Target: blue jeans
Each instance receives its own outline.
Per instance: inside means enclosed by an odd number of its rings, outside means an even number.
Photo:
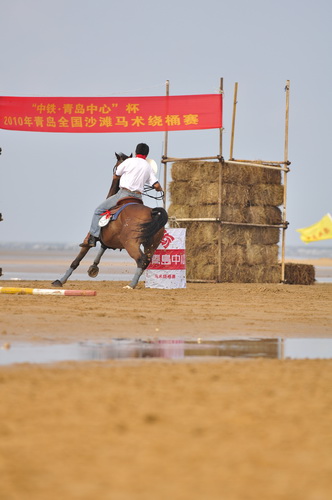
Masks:
[[[99,237],[101,228],[98,224],[101,214],[106,211],[114,207],[120,199],[130,196],[135,198],[142,199],[142,194],[138,193],[134,193],[124,188],[120,188],[120,190],[114,195],[108,198],[101,203],[96,209],[93,216],[90,229],[90,234],[98,238]]]

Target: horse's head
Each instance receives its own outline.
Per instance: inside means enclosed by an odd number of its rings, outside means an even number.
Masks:
[[[115,173],[117,166],[121,164],[121,163],[127,159],[132,157],[132,153],[130,156],[128,156],[122,152],[118,153],[115,152],[115,155],[117,159],[117,161],[113,169],[113,173]]]
[[[133,154],[132,152],[130,156],[128,156],[123,153],[115,153],[116,159],[117,159],[116,166],[117,167],[119,165],[128,158],[132,158]]]

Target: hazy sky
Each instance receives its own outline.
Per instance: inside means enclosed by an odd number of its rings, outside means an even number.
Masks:
[[[331,194],[332,176],[331,143],[332,101],[332,0],[206,0],[202,2],[183,0],[160,2],[153,0],[22,0],[0,0],[1,23],[0,94],[23,96],[134,96],[165,95],[165,81],[170,80],[170,94],[205,94],[218,92],[220,77],[224,78],[224,117],[223,156],[229,158],[234,82],[239,84],[234,156],[240,158],[282,161],[284,153],[285,83],[290,80],[289,156],[291,171],[288,176],[287,219],[290,223],[286,238],[286,245],[303,245],[296,230],[314,223],[332,209]],[[0,130],[0,211],[5,219],[0,224],[0,242],[80,242],[88,230],[93,210],[105,197],[110,185],[116,152],[131,153],[139,141],[150,144],[150,156],[159,164],[163,149],[164,133],[80,134],[20,132]],[[177,157],[213,156],[219,153],[219,130],[169,133],[168,155]],[[308,244],[309,246],[332,246],[332,240]]]

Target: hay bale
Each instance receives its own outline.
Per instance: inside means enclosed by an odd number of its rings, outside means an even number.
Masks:
[[[178,181],[176,182],[172,181],[169,185],[169,190],[172,203],[178,205],[183,205],[183,204],[191,206],[201,205],[218,204],[219,194],[219,186],[218,182],[212,182],[201,184],[192,182]],[[223,205],[240,205],[245,206],[250,203],[249,194],[249,187],[231,184],[222,184],[221,191],[221,197]]]
[[[167,210],[168,214],[169,217],[182,218],[189,218],[196,217],[193,215],[193,211],[195,207],[191,207],[188,205],[186,205],[171,203],[168,208]],[[170,219],[169,222],[172,228],[172,222]]]
[[[281,265],[256,265],[223,263],[221,267],[221,282],[242,283],[280,283],[281,279]],[[204,263],[202,258],[191,258],[187,256],[187,280],[218,281],[218,264],[209,262]],[[311,285],[315,283],[315,273],[314,266],[303,264],[299,264],[285,263],[285,281],[287,284],[304,285]]]
[[[192,262],[188,264],[187,263],[186,274],[188,281],[192,280],[211,281],[217,281],[218,270],[218,266],[211,264],[206,264],[198,269],[196,269]]]
[[[314,284],[315,280],[315,269],[313,265],[292,263],[285,263],[285,274],[284,278],[286,283],[289,284],[306,285],[310,285]]]
[[[240,205],[244,207],[250,203],[250,191],[248,186],[239,185],[226,183],[222,183],[221,188],[221,199],[223,205]],[[212,183],[207,183],[199,189],[197,190],[195,185],[195,193],[198,193],[197,197],[194,203],[197,203],[201,205],[212,204],[217,204],[219,197],[219,184],[216,182]]]
[[[219,253],[218,249],[218,245],[207,245],[200,248],[195,247],[191,247],[186,249],[186,258],[187,262],[194,261],[196,266],[198,263],[218,265],[218,257]],[[231,253],[223,252],[221,255],[221,263],[243,263],[243,257],[244,255],[242,246],[236,245]]]
[[[189,191],[188,183],[183,181],[177,181],[175,182],[173,181],[169,183],[169,190],[170,198],[172,203],[178,205],[191,205],[196,204],[190,202],[193,197],[197,198],[198,194],[194,192],[194,187],[191,187],[190,192],[190,198],[191,199],[187,200],[187,196]]]
[[[224,245],[270,245],[277,244],[279,241],[279,228],[254,227],[240,226],[233,226],[222,223],[220,232],[221,242]],[[217,242],[219,237],[219,222],[182,222],[181,227],[187,228],[187,246],[196,246],[198,247]]]
[[[221,245],[221,251],[220,258],[222,264],[243,265],[245,264],[250,265],[275,265],[278,258],[278,245],[251,245],[247,246],[243,245]],[[187,260],[201,260],[208,264],[217,264],[219,257],[219,246],[215,243],[209,245],[199,246],[187,246],[186,250]]]
[[[173,180],[181,182],[186,181],[192,181],[202,183],[209,182],[213,182],[218,178],[219,166],[219,162],[210,162],[188,161],[179,161],[173,163],[171,169],[171,175]]]
[[[222,257],[221,266],[221,282],[267,283],[279,283],[281,280],[281,264],[278,265],[263,263],[252,265],[240,260],[243,256],[239,248],[232,252],[231,256],[234,257],[234,262],[226,262]],[[217,252],[213,252],[209,249],[205,248],[200,255],[191,255],[187,252],[187,276],[188,280],[199,280],[218,281],[218,271]],[[303,264],[285,263],[285,283],[291,285],[291,284],[300,285],[311,285],[315,283],[315,271],[314,266]]]
[[[279,228],[254,227],[238,226],[223,225],[221,232],[221,240],[223,244],[232,245],[236,244],[243,245],[251,245],[255,244],[268,245],[277,244],[279,241]]]
[[[183,204],[177,204],[171,203],[168,209],[168,214],[170,217],[183,218],[218,218],[218,205],[216,204],[211,205],[195,206],[191,206]]]
[[[186,251],[187,255],[187,273],[188,279],[196,280],[217,281],[219,277],[219,257],[221,269],[221,281],[227,282],[268,283],[279,283],[281,278],[281,271],[278,261],[278,245],[280,232],[278,227],[264,227],[250,226],[245,224],[279,225],[282,221],[282,215],[278,206],[282,204],[284,189],[281,183],[281,171],[243,165],[231,165],[227,162],[221,165],[221,186],[219,182],[220,162],[178,161],[172,165],[172,181],[169,186],[170,196],[172,202],[168,210],[169,216],[179,218],[221,218],[222,223],[212,221],[208,222],[191,221],[181,222],[181,226],[187,229]],[[176,221],[170,221],[170,226],[176,227]],[[241,225],[226,224],[225,222],[237,224]],[[222,205],[218,203],[220,197]]]
[[[273,185],[260,183],[250,186],[249,191],[249,201],[250,205],[278,206],[282,205],[283,203],[284,187],[281,185]]]
[[[244,263],[250,265],[276,265],[278,258],[278,253],[279,249],[277,244],[267,245],[259,245],[256,244],[242,247],[244,250]]]
[[[222,182],[227,183],[231,183],[245,185],[253,185],[257,183],[272,184],[281,184],[281,171],[244,165],[232,165],[225,161],[221,166],[222,178]],[[172,163],[171,172],[173,181],[189,181],[202,183],[219,181],[219,162],[207,161],[194,161],[180,161]]]
[[[187,228],[186,237],[187,242],[186,247],[199,247],[209,245],[215,242],[218,242],[219,232],[219,223],[209,222],[206,223],[202,222],[183,222],[180,226]]]
[[[219,218],[219,208],[217,204],[207,205],[199,205],[193,206],[177,204],[172,203],[168,209],[168,214],[170,217],[174,217],[178,219],[185,218]],[[222,218],[227,217],[227,219],[232,221],[235,219],[239,220],[244,218],[243,212],[244,212],[243,207],[234,206],[228,207],[222,206]]]
[[[232,222],[258,224],[272,224],[274,225],[281,224],[282,220],[282,215],[281,211],[278,207],[266,206],[257,206],[243,207],[240,205],[221,205],[221,220],[225,222]],[[219,208],[217,204],[195,206],[191,206],[182,204],[176,204],[172,203],[168,209],[168,215],[179,219],[184,218],[215,218],[219,217]]]
[[[281,184],[281,171],[273,169],[267,169],[262,167],[243,165],[233,165],[225,162],[222,168],[222,181],[227,183],[231,183],[247,185],[254,185],[258,183],[269,184]]]
[[[247,265],[237,266],[227,265],[222,270],[221,282],[246,283],[280,283],[280,270],[278,265],[273,266],[259,265],[251,266]]]
[[[283,186],[279,185],[265,184],[258,184],[251,186],[245,186],[240,184],[222,183],[221,188],[221,199],[223,205],[235,205],[250,206],[254,205],[273,206],[277,207],[283,203]],[[206,182],[201,184],[197,182],[187,181],[172,181],[169,185],[169,190],[172,203],[179,205],[185,204],[190,206],[201,205],[218,204],[219,194],[219,186],[218,182]]]
[[[244,222],[255,224],[267,224],[276,225],[282,223],[282,215],[281,211],[278,207],[274,206],[270,206],[266,205],[267,206],[252,206],[244,208],[244,218],[245,218]],[[229,219],[228,222],[232,222]]]
[[[221,268],[221,277],[220,282],[243,283],[280,283],[281,273],[278,265],[271,266],[261,265],[250,266],[248,265],[240,265],[224,264]],[[218,281],[218,264],[205,264],[200,261],[189,261],[187,263],[187,280],[197,280]]]

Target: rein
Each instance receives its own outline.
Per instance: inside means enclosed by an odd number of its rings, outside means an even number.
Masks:
[[[150,198],[157,200],[163,200],[164,196],[164,191],[161,191],[159,195],[154,195],[146,194],[149,192],[154,190],[153,188],[146,185],[142,194]]]

